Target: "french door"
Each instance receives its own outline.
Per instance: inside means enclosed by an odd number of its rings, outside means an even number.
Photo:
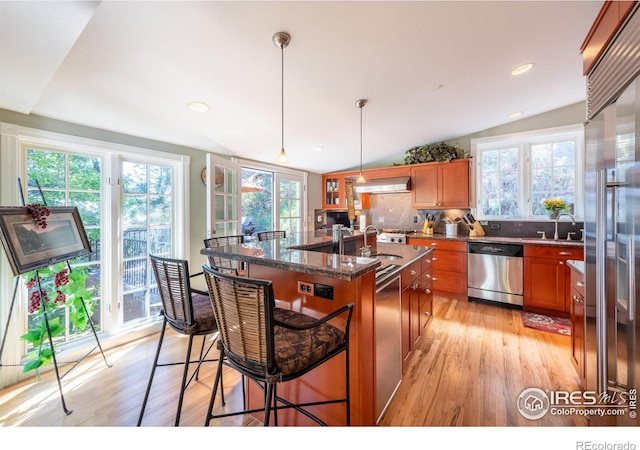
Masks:
[[[306,217],[306,211],[305,192],[306,184],[303,176],[289,173],[276,173],[275,180],[278,195],[275,198],[275,211],[277,211],[276,228],[280,230],[285,230],[288,235],[299,232],[306,231],[304,217]]]
[[[241,226],[241,166],[236,162],[216,157],[208,153],[206,158],[207,222],[207,237],[233,235],[240,234]]]

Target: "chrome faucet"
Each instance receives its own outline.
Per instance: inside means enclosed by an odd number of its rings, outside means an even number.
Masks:
[[[379,232],[379,231],[376,226],[372,225],[369,225],[365,228],[364,233],[364,245],[360,250],[361,256],[364,257],[369,257],[371,256],[371,252],[370,245],[367,244],[367,233],[369,229],[371,229],[375,230],[376,234],[376,236]]]
[[[341,230],[338,243],[339,250],[339,255],[344,255],[344,236],[342,232],[346,230],[351,236],[352,232],[348,227],[343,227]]]
[[[569,213],[565,212],[562,212],[557,215],[555,222],[554,239],[557,240],[559,239],[558,232],[558,224],[560,217],[564,216],[565,215],[570,217],[572,221],[572,225],[576,225],[575,219],[574,216]]]

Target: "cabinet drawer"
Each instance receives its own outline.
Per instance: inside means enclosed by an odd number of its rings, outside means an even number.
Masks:
[[[460,273],[438,270],[434,269],[432,281],[433,283],[433,289],[436,291],[441,291],[459,294],[467,294],[467,273]]]
[[[467,252],[464,253],[452,251],[444,251],[439,249],[433,252],[432,261],[434,270],[443,270],[467,274]]]
[[[564,247],[544,245],[524,245],[524,257],[531,257],[553,258],[564,259],[574,259],[578,260],[583,259],[583,255],[584,251],[582,247]]]
[[[585,297],[584,280],[584,276],[580,272],[575,269],[571,268],[570,273],[570,278],[571,288],[575,290],[581,297]]]
[[[467,253],[467,243],[463,241],[441,240],[425,240],[425,242],[428,246],[437,250],[442,250],[460,252]]]
[[[402,270],[401,275],[401,289],[404,290],[410,285],[415,282],[416,279],[420,276],[421,272],[421,260],[417,260],[412,263],[407,267]]]
[[[431,271],[427,271],[429,272],[423,272],[422,276],[421,277],[421,284],[422,288],[427,288],[432,289],[433,285],[433,276]]]
[[[422,257],[421,260],[421,270],[422,272],[426,272],[431,270],[433,265],[432,260],[433,252],[429,252],[427,255]]]
[[[406,240],[408,245],[417,245],[424,246],[436,249],[448,250],[453,251],[463,252],[467,252],[467,243],[464,241],[438,239],[420,238],[410,237]]]

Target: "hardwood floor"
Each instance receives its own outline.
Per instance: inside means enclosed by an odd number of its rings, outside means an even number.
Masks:
[[[531,421],[521,416],[517,409],[517,399],[524,388],[535,387],[545,390],[578,390],[577,375],[570,361],[570,337],[530,329],[522,326],[520,311],[493,305],[435,297],[434,302],[434,317],[427,330],[397,392],[380,424],[384,426],[583,426],[588,424],[583,416],[555,416],[548,414],[540,420]]]
[[[399,389],[380,425],[393,427],[422,426],[586,426],[583,416],[547,416],[535,421],[524,419],[517,410],[516,401],[523,389],[530,387],[552,390],[578,390],[575,371],[571,365],[569,351],[570,338],[522,327],[519,311],[483,304],[436,297],[434,301],[434,316]],[[157,343],[156,335],[105,352],[113,367],[107,368],[99,354],[89,358],[62,379],[67,407],[74,412],[67,416],[62,411],[58,389],[53,372],[49,371],[37,382],[34,377],[0,390],[0,426],[59,426],[132,427],[136,424]],[[143,422],[144,427],[173,427],[177,403],[177,389],[181,375],[181,367],[158,368]],[[217,362],[202,367],[200,381],[193,383],[186,392],[180,426],[203,427]],[[232,369],[226,369],[224,377],[227,408],[232,410],[241,400],[239,377]],[[167,337],[166,355],[176,359],[181,359],[187,342],[184,337],[173,334]],[[255,426],[261,424],[250,418],[238,416],[214,422],[210,425],[237,426]]]

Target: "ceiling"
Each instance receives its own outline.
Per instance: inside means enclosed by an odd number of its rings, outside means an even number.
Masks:
[[[282,129],[290,167],[318,173],[355,168],[360,164],[360,111],[354,104],[358,98],[369,100],[362,110],[362,145],[364,166],[395,157],[400,161],[409,148],[459,137],[507,123],[510,112],[522,111],[521,119],[585,100],[585,82],[579,49],[600,8],[601,1],[408,1],[360,2],[280,1],[200,1],[0,2],[0,108],[273,164],[281,147]],[[272,43],[272,36],[281,30],[291,34],[291,43],[282,51]],[[202,114],[187,110],[187,104],[196,101],[208,103],[212,109]],[[526,62],[536,63],[532,70],[515,78],[510,70]],[[282,61],[284,57],[284,109],[281,103]]]

